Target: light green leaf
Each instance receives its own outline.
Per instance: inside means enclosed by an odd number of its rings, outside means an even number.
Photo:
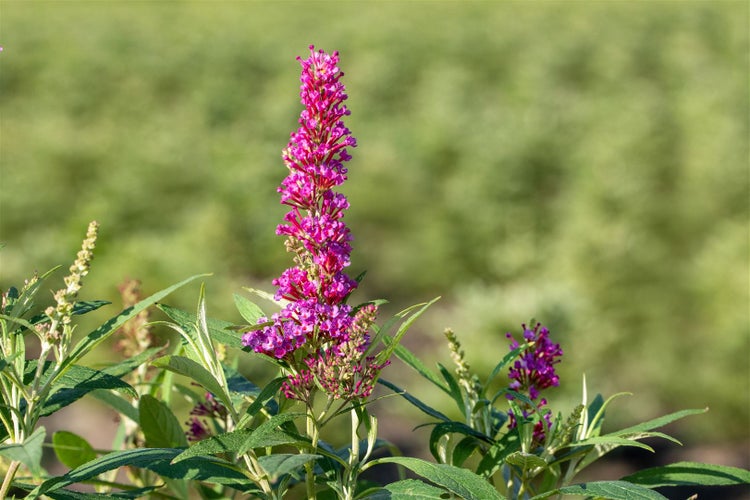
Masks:
[[[687,416],[705,413],[708,411],[708,407],[701,409],[688,409],[679,411],[666,415],[623,429],[617,431],[611,434],[623,435],[626,434],[632,434],[649,431],[658,428],[662,427],[672,422],[683,418]]]
[[[11,460],[20,462],[31,470],[34,475],[38,475],[41,471],[42,447],[46,434],[45,428],[40,426],[29,436],[25,440],[22,444],[14,444],[0,445],[0,456],[3,456]]]
[[[73,469],[82,465],[91,460],[96,459],[97,455],[92,446],[82,437],[74,433],[66,431],[58,431],[53,434],[52,441],[54,451],[59,461],[66,466]]]
[[[210,318],[207,318],[207,324],[211,339],[227,346],[240,349],[243,347],[241,336],[231,331],[232,323]],[[172,307],[165,304],[158,304],[157,307],[165,313],[173,321],[182,327],[187,332],[191,332],[197,321],[196,315],[177,308]]]
[[[215,396],[221,403],[228,407],[232,407],[232,403],[230,398],[219,383],[208,370],[195,361],[185,357],[173,355],[168,355],[157,359],[152,364],[157,367],[162,368],[189,377]]]
[[[76,364],[84,355],[105,339],[129,320],[147,308],[153,305],[174,291],[191,282],[201,277],[209,276],[207,274],[193,276],[160,291],[139,302],[133,306],[122,311],[117,315],[111,318],[99,327],[84,337],[74,348],[62,363],[60,373],[64,372],[68,366]]]
[[[538,456],[533,454],[517,451],[512,453],[505,458],[505,462],[518,467],[524,470],[529,470],[537,468],[547,468],[547,462]]]
[[[424,365],[421,360],[404,346],[402,345],[397,345],[393,351],[396,356],[430,382],[450,396],[450,390],[437,375]],[[391,347],[394,341],[389,337],[383,337],[383,343]]]
[[[382,490],[369,497],[368,500],[439,500],[443,499],[446,492],[444,489],[433,486],[421,481],[413,479],[406,479],[389,484]]]
[[[376,358],[378,363],[383,363],[388,360],[389,360],[395,348],[400,345],[401,339],[415,321],[433,304],[441,298],[436,296],[436,298],[425,304],[418,310],[410,314],[406,320],[401,324],[393,338],[386,342],[387,348],[379,353]],[[388,337],[383,337],[384,342]]]
[[[308,454],[273,454],[259,457],[258,462],[274,481],[282,475],[294,472],[308,463],[321,457],[320,455]]]
[[[700,485],[713,486],[722,486],[746,484],[750,484],[750,471],[740,468],[718,465],[693,462],[680,462],[660,467],[645,469],[625,477],[622,480],[653,488],[668,486],[681,486],[685,485],[694,486]]]
[[[387,457],[370,462],[374,464],[394,463],[404,466],[433,483],[467,500],[498,500],[504,498],[483,478],[466,469],[444,464],[437,464],[410,457]]]
[[[143,433],[149,446],[159,448],[187,448],[188,444],[185,434],[179,422],[167,405],[153,397],[149,395],[141,395],[139,405],[140,426]]]
[[[255,324],[260,318],[265,316],[265,315],[261,308],[245,297],[235,293],[233,296],[235,304],[241,316],[250,324]]]

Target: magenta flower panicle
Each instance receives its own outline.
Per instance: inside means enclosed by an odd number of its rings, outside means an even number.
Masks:
[[[299,127],[292,135],[281,156],[289,172],[278,189],[282,204],[291,207],[276,232],[286,237],[286,247],[294,256],[295,266],[284,271],[273,283],[277,288],[275,299],[288,301],[283,309],[269,318],[259,318],[258,323],[272,323],[243,334],[243,343],[253,350],[298,366],[283,389],[289,398],[304,399],[312,390],[315,380],[330,394],[369,396],[368,378],[374,380],[382,366],[375,365],[373,360],[357,359],[341,353],[353,349],[364,353],[369,343],[369,336],[360,334],[362,321],[345,301],[358,284],[343,271],[350,265],[352,235],[342,219],[349,206],[346,196],[333,190],[347,179],[346,163],[351,157],[347,149],[356,146],[356,141],[342,119],[351,113],[343,102],[347,99],[339,65],[338,51],[329,54],[310,46],[310,55],[307,59],[297,58],[302,66],[300,96],[304,108],[298,120]],[[346,371],[344,363],[362,363],[350,377],[360,384],[333,387],[331,373],[342,374]],[[375,306],[366,310],[370,326],[376,313]],[[295,354],[304,347],[304,353]]]
[[[522,325],[524,341],[529,345],[521,353],[510,369],[508,375],[510,379],[509,389],[527,395],[530,400],[535,401],[539,398],[541,391],[547,388],[559,385],[559,378],[555,371],[554,365],[559,363],[563,352],[559,344],[552,343],[549,338],[549,330],[537,322],[533,329],[529,329],[526,325]],[[534,442],[540,443],[544,440],[546,428],[550,426],[552,413],[547,409],[543,410],[547,403],[546,399],[541,398],[535,409],[527,404],[522,404],[523,417],[527,418],[534,413],[539,413],[539,418],[534,425],[533,436]],[[519,343],[510,332],[505,336],[512,340],[510,346],[511,351],[519,348]],[[513,429],[517,424],[517,418],[510,410],[508,428]],[[508,399],[514,399],[513,394],[507,394]]]

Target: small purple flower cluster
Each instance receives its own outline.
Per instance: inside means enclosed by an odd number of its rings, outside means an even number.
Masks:
[[[361,329],[361,318],[345,301],[358,284],[343,271],[350,264],[351,232],[342,219],[349,204],[345,196],[332,190],[347,179],[344,163],[350,159],[347,148],[356,146],[356,141],[342,121],[350,112],[343,103],[347,98],[338,65],[338,52],[328,54],[311,46],[308,59],[297,58],[302,65],[300,95],[304,109],[300,114],[298,130],[293,133],[282,157],[290,172],[278,189],[282,203],[290,208],[276,234],[287,236],[286,249],[293,253],[295,266],[286,270],[273,282],[277,287],[276,300],[287,300],[285,307],[269,319],[260,317],[259,323],[271,323],[261,328],[243,334],[243,343],[257,352],[293,363],[299,358],[293,354],[304,346],[307,354],[296,374],[291,376],[284,391],[299,399],[313,381],[311,376],[322,376],[321,370],[312,368],[322,363],[331,369],[341,364],[341,347],[356,341],[358,350],[365,352],[370,338],[357,332]],[[370,321],[364,328],[365,332],[374,321],[375,309],[374,305],[365,315]],[[364,373],[376,370],[375,364],[365,361]],[[350,387],[350,395],[367,393],[365,389]],[[361,361],[348,357],[348,362]]]
[[[538,400],[541,390],[559,385],[559,378],[555,371],[554,365],[559,363],[563,352],[559,344],[552,343],[549,337],[549,330],[538,323],[531,330],[523,323],[523,339],[530,345],[524,349],[509,371],[508,377],[512,380],[508,388],[519,393],[524,393],[533,401]],[[551,425],[551,414],[549,410],[542,412],[542,408],[547,404],[546,398],[541,398],[535,408],[523,408],[523,418],[528,418],[532,413],[539,412],[541,417],[534,426],[533,437],[534,441],[539,443],[543,441],[545,436],[545,429]],[[519,343],[511,333],[507,333],[506,338],[511,339],[510,350],[519,349]],[[509,428],[514,428],[517,424],[515,416],[511,410],[509,414]],[[513,395],[509,394],[507,399],[514,399]]]
[[[228,415],[228,411],[225,406],[215,399],[212,393],[206,393],[205,398],[205,402],[200,402],[194,406],[190,413],[190,417],[186,423],[188,428],[186,435],[189,441],[200,441],[207,438],[212,435],[207,417],[214,421],[218,420],[224,423]]]

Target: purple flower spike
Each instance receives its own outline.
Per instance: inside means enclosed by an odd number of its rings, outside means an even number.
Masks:
[[[331,342],[347,341],[353,322],[352,309],[343,302],[358,284],[343,271],[350,264],[351,238],[350,230],[342,220],[349,203],[344,195],[332,190],[347,180],[345,164],[350,158],[347,148],[356,146],[356,141],[342,121],[350,113],[344,102],[347,98],[338,65],[339,59],[338,51],[328,54],[311,46],[308,59],[297,58],[302,66],[300,96],[304,108],[298,121],[299,126],[281,155],[289,171],[278,190],[281,196],[281,203],[291,208],[277,228],[277,234],[287,236],[287,249],[295,254],[295,267],[288,269],[272,283],[278,287],[275,298],[290,301],[283,310],[272,317],[273,324],[243,335],[243,343],[254,350],[280,359],[287,358],[306,343],[314,340],[311,350],[316,350]],[[258,322],[268,322],[265,317]]]

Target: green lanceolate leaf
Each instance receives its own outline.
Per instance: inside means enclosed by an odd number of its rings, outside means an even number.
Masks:
[[[157,367],[165,369],[178,374],[186,376],[196,382],[209,392],[213,394],[221,403],[228,407],[232,407],[231,399],[211,373],[194,360],[185,357],[173,355],[169,355],[156,359],[152,364]]]
[[[623,429],[617,431],[613,434],[621,435],[645,432],[662,427],[672,422],[691,415],[701,414],[707,412],[708,408],[702,409],[688,409],[679,411],[666,415]]]
[[[421,362],[421,360],[404,346],[399,345],[394,348],[395,355],[405,363],[416,371],[423,377],[447,394],[450,395],[450,390],[441,379]],[[383,341],[386,345],[393,345],[393,339],[384,336]]]
[[[226,453],[242,454],[254,448],[262,448],[301,442],[304,438],[281,429],[279,426],[306,415],[300,413],[285,413],[276,416],[265,422],[256,429],[252,430],[238,430],[210,437],[194,444],[174,459],[175,464],[193,457]]]
[[[59,461],[66,466],[72,469],[76,468],[97,457],[96,453],[92,446],[82,437],[74,433],[66,431],[58,431],[53,434],[52,441],[54,451]]]
[[[517,467],[523,470],[529,470],[537,468],[546,468],[547,464],[545,460],[536,455],[529,453],[525,453],[517,450],[516,452],[512,453],[505,458],[506,463]]]
[[[141,395],[139,403],[139,410],[140,426],[147,443],[150,447],[161,448],[187,448],[188,444],[185,434],[179,422],[167,405],[153,397],[149,395]]]
[[[304,465],[321,457],[320,455],[308,454],[280,454],[275,454],[258,457],[258,461],[263,468],[268,474],[271,479],[275,481],[278,478],[283,475],[292,473],[296,471],[301,472],[296,476],[300,477],[304,475],[304,471],[300,470]]]
[[[436,298],[425,304],[415,312],[411,313],[405,321],[401,324],[393,338],[388,342],[386,342],[387,348],[379,353],[376,358],[378,363],[383,363],[390,359],[391,356],[396,347],[400,345],[400,341],[411,326],[430,306],[440,299],[440,297],[436,297]],[[387,337],[383,337],[383,341],[387,339]]]
[[[207,274],[193,276],[160,291],[139,302],[133,306],[122,311],[117,315],[111,318],[99,327],[84,337],[74,348],[68,356],[63,362],[60,373],[64,372],[68,366],[76,364],[82,357],[97,345],[122,326],[126,322],[147,308],[151,306],[171,293],[194,280],[208,275]]]
[[[394,463],[404,466],[433,483],[467,500],[499,500],[504,498],[483,478],[466,469],[444,464],[437,464],[410,457],[387,457],[370,462],[373,464]]]
[[[41,468],[40,464],[42,457],[42,446],[46,435],[46,431],[44,427],[38,427],[34,432],[25,439],[23,443],[19,444],[12,444],[0,445],[0,455],[14,461],[20,462],[30,469],[35,475],[39,474]]]
[[[650,489],[631,483],[623,481],[602,481],[579,484],[563,487],[534,497],[530,500],[539,500],[562,494],[563,495],[581,495],[587,497],[591,497],[615,500],[666,500],[666,497]]]
[[[287,381],[287,377],[279,377],[269,382],[255,399],[248,407],[245,413],[238,424],[239,427],[243,427],[253,418],[259,413],[262,408],[266,407],[273,416],[278,412],[278,406],[276,402],[273,398],[278,394],[283,383]]]
[[[42,416],[49,415],[74,402],[91,392],[99,389],[120,390],[136,398],[137,394],[132,387],[117,376],[109,374],[104,370],[97,370],[79,365],[74,365],[69,367],[62,377],[58,378],[58,387],[63,387],[51,395],[45,402],[41,412]],[[37,361],[32,361],[27,365],[26,372],[33,374]],[[45,371],[49,370],[45,366]]]
[[[429,444],[430,451],[437,461],[441,458],[438,452],[438,446],[441,438],[446,434],[457,433],[472,437],[485,442],[490,443],[491,439],[480,432],[461,422],[452,421],[454,422],[442,422],[435,425],[431,433]]]
[[[138,409],[127,399],[114,392],[106,390],[95,390],[90,393],[90,396],[93,397],[106,404],[135,423],[139,423],[140,419]]]
[[[452,420],[442,413],[436,410],[424,403],[420,400],[394,384],[384,379],[379,378],[378,383],[387,387],[408,401],[423,412],[433,417],[445,422],[449,422]]]
[[[421,481],[413,479],[407,479],[392,483],[384,487],[384,489],[367,498],[370,500],[439,500],[443,499],[446,493],[444,489],[433,486]]]
[[[501,360],[494,368],[491,373],[488,377],[485,383],[482,387],[486,389],[498,374],[502,370],[522,352],[525,346],[521,346],[513,350],[505,355]]]
[[[246,490],[251,484],[241,470],[231,463],[214,458],[204,457],[187,460],[177,464],[172,464],[171,460],[182,452],[182,449],[143,448],[131,450],[119,451],[105,455],[87,463],[61,476],[50,478],[33,490],[28,498],[32,499],[76,483],[84,482],[106,472],[118,469],[124,466],[129,466],[148,469],[164,477],[174,479],[190,479],[228,485]]]
[[[255,324],[260,318],[265,316],[265,315],[261,308],[245,297],[235,293],[233,297],[236,306],[241,316],[250,324]]]
[[[239,349],[243,347],[241,336],[230,330],[233,325],[231,323],[215,319],[209,318],[206,321],[211,339],[227,346]],[[170,317],[169,318],[180,326],[187,332],[191,332],[197,321],[196,315],[177,308],[172,307],[165,304],[158,304],[157,307]]]
[[[724,486],[746,484],[750,484],[750,471],[734,467],[693,462],[680,462],[664,466],[645,469],[625,477],[621,480],[653,488],[668,486]]]

